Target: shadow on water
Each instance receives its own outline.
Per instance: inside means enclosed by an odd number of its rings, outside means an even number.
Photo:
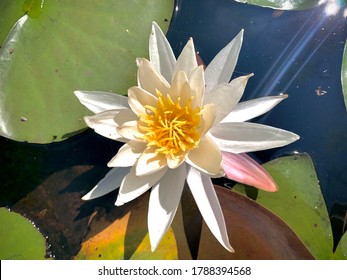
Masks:
[[[68,259],[77,253],[82,239],[88,227],[88,219],[94,211],[110,211],[114,206],[115,192],[104,197],[86,202],[82,201],[81,197],[91,189],[108,171],[106,165],[108,161],[118,150],[120,143],[106,139],[88,130],[63,142],[41,145],[16,142],[0,137],[0,163],[2,167],[0,171],[1,186],[0,199],[1,206],[6,206],[32,220],[44,235],[49,237],[48,241],[51,246],[51,254],[60,259]]]

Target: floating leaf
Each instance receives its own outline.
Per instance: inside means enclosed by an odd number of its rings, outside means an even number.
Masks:
[[[347,260],[347,232],[345,232],[345,233],[342,237],[334,253],[333,258],[334,259],[343,260]]]
[[[235,0],[235,1],[259,6],[282,10],[300,10],[312,8],[316,6],[317,6],[320,1],[321,0],[269,0]]]
[[[263,191],[259,191],[255,201],[270,210],[281,218],[295,231],[316,259],[330,259],[332,254],[333,242],[331,226],[328,214],[322,194],[319,187],[318,180],[312,161],[308,155],[303,154],[279,158],[264,164],[264,168],[269,172],[279,187],[279,191],[275,193],[268,193]],[[234,189],[239,192],[245,194],[245,190],[243,185],[236,185]]]
[[[22,8],[24,13],[28,14],[31,18],[36,18],[40,16],[42,14],[43,10],[44,0],[25,0]]]
[[[275,215],[265,208],[250,199],[239,194],[220,187],[216,187],[216,191],[223,211],[225,220],[228,230],[229,239],[231,244],[235,250],[235,253],[230,253],[220,246],[210,232],[205,224],[203,224],[198,259],[234,259],[241,260],[272,259],[312,259],[313,257],[302,242],[290,227]]]
[[[64,139],[85,128],[83,116],[89,113],[78,101],[73,93],[75,89],[107,91],[125,95],[128,87],[136,84],[136,57],[148,57],[148,41],[152,21],[157,21],[165,31],[169,23],[173,8],[173,0],[120,0],[80,1],[56,0],[44,1],[32,0],[30,1],[6,1],[0,7],[5,9],[0,12],[5,14],[6,28],[18,13],[17,6],[21,5],[20,9],[27,12],[17,22],[2,45],[0,52],[0,135],[16,140],[38,143],[47,143]]]
[[[238,260],[252,259],[313,259],[313,257],[302,242],[291,228],[270,211],[250,199],[232,191],[218,187],[215,188],[223,211],[228,231],[230,242],[236,253],[230,253],[223,248],[215,239],[205,224],[203,223],[198,259],[240,259]]]
[[[0,222],[1,226],[0,231],[0,259],[5,260],[3,259],[39,260],[45,259],[46,249],[46,240],[36,228],[32,224],[29,220],[20,215],[5,208],[0,208]]]
[[[342,88],[344,96],[345,105],[347,108],[347,40],[346,40],[344,49],[342,65],[341,74]]]
[[[2,45],[12,27],[21,16],[23,16],[23,11],[21,6],[23,1],[24,0],[1,0],[0,3],[0,27],[1,25],[0,32],[0,46]]]

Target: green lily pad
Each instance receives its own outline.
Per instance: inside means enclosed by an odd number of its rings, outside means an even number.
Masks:
[[[148,41],[152,21],[156,21],[163,29],[167,29],[173,9],[173,0],[129,0],[71,1],[65,0],[33,1],[6,1],[0,7],[5,9],[0,12],[8,26],[19,13],[17,7],[26,12],[16,23],[0,49],[0,100],[0,135],[11,139],[36,143],[46,143],[63,140],[85,128],[83,116],[90,113],[78,101],[72,91],[79,89],[84,90],[98,90],[126,94],[128,87],[136,84],[136,57],[148,57]]]
[[[345,105],[347,108],[347,39],[345,45],[344,49],[343,58],[342,64],[341,75],[342,88],[344,96]]]
[[[319,185],[317,176],[312,161],[308,155],[304,154],[279,158],[264,164],[264,168],[269,172],[278,185],[279,191],[275,193],[270,193],[263,191],[259,191],[256,198],[256,202],[273,212],[289,225],[301,239],[316,259],[330,259],[332,255],[333,242],[331,226],[328,214],[322,194]],[[233,189],[236,191],[246,195],[245,186],[239,184]]]
[[[0,27],[1,25],[0,32],[0,45],[2,45],[12,27],[21,16],[23,16],[23,12],[22,7],[23,0],[1,0],[0,3]]]
[[[35,18],[39,17],[42,14],[43,10],[43,5],[45,0],[25,0],[23,3],[22,10],[30,16],[30,17]]]
[[[333,259],[342,260],[347,260],[347,232],[345,232],[345,233],[342,237],[334,253],[333,258]]]
[[[45,259],[46,249],[46,240],[36,228],[32,224],[29,220],[20,215],[5,208],[0,208],[0,221],[1,225],[0,232],[0,259],[16,259],[27,260],[25,259],[36,260],[41,260]]]
[[[235,1],[259,6],[273,8],[273,9],[288,10],[300,10],[312,8],[316,6],[317,6],[320,1],[318,0],[235,0]]]

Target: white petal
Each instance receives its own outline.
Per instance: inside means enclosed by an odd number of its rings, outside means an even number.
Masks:
[[[133,166],[136,162],[139,157],[146,147],[146,143],[135,141],[137,140],[130,140],[121,147],[116,155],[111,159],[107,165],[109,166],[107,167],[122,167]]]
[[[102,112],[97,114],[93,116],[88,116],[84,118],[85,122],[90,128],[94,129],[96,133],[108,138],[119,141],[124,141],[124,139],[117,131],[117,127],[125,121],[136,118],[136,115],[129,109],[120,109],[118,110],[111,110]]]
[[[192,91],[191,95],[194,96],[192,103],[194,106],[198,106],[200,107],[202,103],[202,99],[204,94],[205,87],[204,70],[202,65],[193,70],[193,71],[189,77],[189,83]]]
[[[181,153],[183,154],[179,156],[175,156],[174,158],[167,157],[167,164],[170,169],[174,169],[180,166],[185,160],[185,154]]]
[[[120,167],[118,168],[112,168],[100,182],[89,192],[84,196],[81,198],[84,200],[88,200],[96,198],[104,195],[118,188],[119,188],[120,185],[123,179],[129,171],[131,169],[128,167]]]
[[[158,182],[168,169],[163,169],[157,172],[147,176],[137,176],[136,174],[135,167],[132,167],[129,172],[124,178],[121,185],[115,205],[119,206],[132,200],[136,198],[141,195],[154,185],[158,183]]]
[[[210,63],[207,67],[205,71],[206,87],[206,91],[208,92],[214,89],[218,85],[222,83],[228,83],[235,68],[238,58],[242,43],[243,39],[243,30],[241,30],[237,36],[225,47],[220,51]]]
[[[99,113],[103,111],[115,109],[122,109],[129,108],[127,97],[118,94],[105,92],[89,91],[74,91],[74,93],[78,98],[80,102],[95,114]]]
[[[142,135],[140,132],[139,133],[137,121],[130,121],[123,123],[121,126],[117,127],[117,130],[118,134],[127,139],[132,140],[140,140],[140,139]]]
[[[149,40],[149,54],[150,60],[153,65],[162,75],[167,81],[171,81],[174,67],[176,60],[175,56],[169,43],[159,26],[154,21],[152,24],[152,29],[151,34]]]
[[[170,226],[177,210],[187,174],[186,165],[184,164],[175,169],[169,169],[166,173],[160,180],[158,184],[152,188],[150,196],[148,214],[148,227],[152,251],[155,250]]]
[[[173,78],[170,90],[170,96],[174,103],[178,99],[176,98],[180,97],[182,106],[184,106],[187,100],[190,98],[191,94],[190,87],[188,81],[187,75],[184,71],[180,71],[176,73],[176,74]]]
[[[138,176],[142,176],[151,174],[159,171],[160,169],[167,168],[167,160],[165,155],[161,154],[157,154],[155,153],[155,149],[151,147],[146,148],[139,158],[136,165],[136,175]]]
[[[128,109],[119,109],[115,115],[114,114],[114,119],[113,119],[117,126],[119,126],[125,123],[125,122],[132,121],[137,119],[137,117],[133,112],[132,110]]]
[[[230,245],[226,227],[222,210],[220,206],[219,202],[212,183],[209,177],[201,173],[193,168],[188,171],[187,182],[194,198],[205,222],[215,237],[225,248],[231,252],[234,252],[233,248]]]
[[[216,125],[210,130],[211,136],[221,150],[234,153],[239,153],[250,152],[269,149],[287,145],[299,139],[299,136],[291,132],[273,127],[259,124],[242,122],[240,123],[221,123]]]
[[[200,112],[201,116],[200,125],[199,131],[200,137],[203,137],[208,131],[212,126],[215,120],[216,112],[216,108],[214,104],[206,104],[202,109]]]
[[[194,45],[193,40],[194,39],[190,38],[179,56],[172,75],[174,77],[179,71],[183,71],[189,76],[193,70],[197,67],[198,67]]]
[[[135,114],[139,115],[142,114],[146,114],[146,110],[144,106],[149,105],[155,107],[157,106],[158,98],[156,97],[152,94],[139,87],[135,86],[128,89],[128,99],[129,105]]]
[[[251,74],[246,76],[242,76],[232,80],[229,84],[221,84],[217,86],[214,90],[205,94],[203,102],[205,104],[214,103],[216,106],[216,116],[215,123],[218,123],[228,115],[240,100],[244,92],[248,79],[254,74]]]
[[[166,80],[154,67],[147,59],[142,58],[138,58],[137,61],[138,70],[137,75],[138,81],[138,85],[142,88],[148,92],[154,94],[152,95],[157,96],[156,94],[156,90],[158,90],[162,93],[164,94],[168,92],[170,87],[169,83]]]
[[[259,116],[269,111],[282,101],[289,96],[285,94],[275,96],[271,96],[263,97],[239,103],[233,109],[221,122],[244,122]]]
[[[200,171],[213,176],[217,175],[222,173],[222,156],[221,152],[218,147],[213,141],[210,137],[206,136],[200,140],[199,147],[190,151],[186,158],[186,162],[194,167]]]

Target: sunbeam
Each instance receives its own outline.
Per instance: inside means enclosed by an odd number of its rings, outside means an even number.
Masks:
[[[325,4],[324,13],[322,14],[320,9],[318,10],[314,10],[305,22],[295,34],[287,45],[280,54],[273,64],[272,64],[262,80],[255,89],[254,93],[258,94],[260,91],[262,96],[268,96],[274,93],[275,88],[277,88],[282,79],[288,75],[288,70],[297,62],[299,57],[312,45],[317,43],[316,39],[318,36],[318,32],[322,31],[322,27],[329,19],[329,17],[336,15],[342,6],[335,1],[328,1],[324,3]],[[338,22],[333,26],[328,28],[323,38],[320,38],[320,43],[312,50],[311,50],[309,55],[295,72],[290,79],[290,81],[286,83],[284,87],[279,90],[282,92],[286,92],[297,76],[312,57],[338,25]]]

